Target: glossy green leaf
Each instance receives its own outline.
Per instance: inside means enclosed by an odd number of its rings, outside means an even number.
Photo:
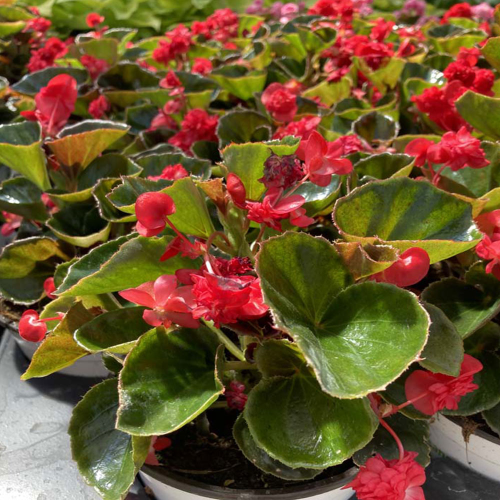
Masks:
[[[489,351],[494,352],[500,349],[500,325],[491,321],[482,327],[474,332],[475,333],[464,340],[464,347],[467,353],[473,356],[475,356],[485,351]]]
[[[498,404],[489,410],[483,411],[482,415],[485,420],[490,428],[500,436],[500,404]]]
[[[257,261],[257,269],[266,303],[270,306],[278,326],[292,336],[314,370],[323,390],[333,396],[348,398],[359,397],[383,388],[402,373],[419,355],[426,343],[429,324],[429,318],[413,294],[393,286],[368,282],[352,286],[353,278],[348,272],[341,257],[326,240],[311,237],[303,233],[287,235],[271,239],[263,243]],[[391,357],[387,361],[387,352],[391,352]],[[377,296],[377,301],[370,300],[372,296]]]
[[[307,181],[303,183],[296,189],[295,194],[303,196],[306,202],[303,206],[306,210],[308,216],[325,215],[331,212],[333,205],[340,195],[342,187],[342,176],[332,175],[332,179],[328,186],[323,187]]]
[[[215,70],[209,76],[214,80],[224,89],[240,99],[245,100],[251,99],[255,93],[261,92],[264,88],[266,82],[267,74],[265,71],[255,71],[247,72],[246,68],[242,66],[226,66],[219,69]]]
[[[423,359],[420,363],[423,367],[433,372],[440,373],[456,377],[460,374],[460,370],[464,355],[464,351],[463,342],[454,325],[439,308],[431,304],[423,304],[429,314],[431,320],[431,324],[428,341],[421,356]]]
[[[83,306],[81,302],[78,302],[72,306],[52,332],[48,334],[35,353],[27,370],[22,376],[22,380],[28,380],[32,378],[44,377],[72,365],[77,360],[89,354],[89,352],[78,345],[75,341],[73,337],[74,332],[80,327],[92,319],[93,315]]]
[[[500,312],[500,281],[490,274],[486,274],[482,264],[476,264],[466,275],[465,281],[454,278],[449,278],[433,283],[425,289],[422,295],[422,299],[440,308],[452,322],[462,338],[468,337],[494,317]]]
[[[114,88],[124,90],[136,90],[148,88],[158,88],[160,77],[136,64],[128,61],[124,61],[116,65],[100,76],[97,81],[98,86],[102,88]]]
[[[102,38],[94,38],[90,40],[78,43],[76,46],[78,52],[83,55],[84,54],[106,61],[111,66],[117,63],[118,55],[119,40],[111,38],[100,37]]]
[[[372,155],[357,162],[354,168],[360,178],[366,176],[377,179],[387,179],[391,177],[409,176],[411,172],[415,160],[413,157],[403,154],[382,153],[377,155]]]
[[[486,60],[490,63],[490,65],[498,71],[500,70],[500,37],[493,37],[488,39],[486,44],[481,48],[481,51]]]
[[[247,198],[251,200],[258,200],[266,190],[265,185],[258,181],[264,174],[264,163],[272,153],[279,155],[287,155],[294,154],[298,147],[300,140],[292,137],[288,137],[280,141],[273,141],[260,143],[242,144],[231,144],[222,151],[223,162],[229,171],[239,176],[245,186],[247,193]]]
[[[385,93],[389,89],[393,89],[398,84],[400,77],[405,65],[405,60],[397,57],[391,57],[385,66],[377,70],[372,70],[362,58],[354,57],[353,59],[357,67],[367,79],[371,81],[373,84],[380,92]]]
[[[328,106],[331,106],[344,99],[350,96],[352,84],[351,80],[347,77],[343,77],[337,82],[329,82],[325,80],[317,85],[310,88],[303,92],[302,96],[309,98],[319,97],[322,103]]]
[[[387,180],[373,182],[356,189],[348,195],[338,200],[334,210],[334,221],[346,241],[358,241],[364,243],[383,241],[403,251],[412,247],[420,247],[427,251],[432,263],[446,259],[476,246],[482,237],[472,219],[472,205],[427,183],[404,178],[395,178]]]
[[[122,500],[133,482],[138,471],[146,459],[149,450],[151,439],[144,437],[135,437],[120,431],[115,428],[116,415],[118,407],[118,380],[114,378],[103,382],[93,387],[75,407],[69,426],[72,454],[80,472],[88,484],[94,487],[104,500]]]
[[[177,269],[196,267],[197,262],[190,259],[177,256],[164,262],[160,262],[160,258],[172,237],[168,236],[161,238],[149,238],[131,235],[104,244],[92,250],[72,265],[63,283],[57,290],[58,294],[65,296],[78,296],[102,294],[119,291],[134,287],[148,281],[154,280],[165,274],[174,274]]]
[[[264,450],[258,447],[250,432],[243,415],[239,415],[233,428],[233,435],[236,442],[243,453],[248,460],[264,472],[281,478],[288,481],[302,481],[312,479],[322,472],[322,469],[291,468],[269,456]]]
[[[12,22],[0,22],[0,37],[4,38],[18,33],[25,28],[27,22],[21,21],[16,21]]]
[[[151,154],[137,159],[137,164],[144,169],[143,177],[155,176],[159,176],[166,166],[180,164],[191,174],[204,180],[208,179],[210,177],[211,167],[211,163],[206,160],[190,157],[187,156],[181,153],[165,153],[161,154]]]
[[[486,96],[469,90],[455,102],[456,108],[462,117],[473,127],[487,136],[495,140],[500,139],[500,99]]]
[[[182,329],[168,332],[163,328],[157,328],[144,335],[127,357],[124,367],[120,374],[120,407],[118,411],[117,428],[134,435],[159,435],[175,431],[192,420],[215,402],[224,389],[216,372],[216,352],[219,344],[215,335],[205,328],[194,329]]]
[[[425,467],[429,465],[430,461],[429,429],[429,425],[426,421],[412,420],[400,414],[396,414],[385,420],[396,433],[401,440],[404,447],[405,451],[419,453],[415,460]],[[368,459],[377,453],[382,455],[385,460],[399,459],[399,452],[397,444],[393,437],[383,426],[379,426],[371,442],[365,447],[354,454],[353,459],[358,466],[364,465]]]
[[[45,237],[34,237],[14,242],[4,248],[0,257],[0,292],[3,297],[16,303],[31,304],[42,298],[44,294],[43,284],[45,279],[53,275],[56,264],[62,260],[67,260],[68,256],[63,251],[58,243],[52,239]]]
[[[399,129],[399,123],[390,117],[375,111],[364,114],[354,121],[352,127],[354,132],[370,144],[389,143],[397,136]]]
[[[127,354],[134,345],[139,337],[151,329],[151,326],[146,323],[143,319],[143,313],[145,309],[142,307],[129,307],[127,308],[119,309],[99,315],[78,329],[75,333],[74,337],[78,344],[90,352],[98,352],[105,351],[120,354]]]
[[[129,129],[127,125],[115,122],[96,120],[87,120],[74,125],[66,127],[59,135],[60,138],[48,143],[49,147],[59,161],[66,166],[78,166],[82,169],[86,167],[103,152],[119,139],[123,137]]]
[[[42,140],[40,127],[37,123],[29,122],[0,125],[0,162],[23,175],[43,190],[50,188],[50,184],[47,172],[46,165],[45,156],[42,149]]]
[[[68,67],[51,67],[25,75],[21,80],[12,86],[13,90],[20,93],[33,96],[39,92],[42,88],[47,86],[52,79],[61,74],[67,74],[71,76],[76,80],[78,85],[81,85],[86,82],[89,78],[87,70],[83,69]]]
[[[0,209],[7,212],[17,214],[29,219],[39,221],[44,221],[49,217],[44,204],[41,200],[42,191],[30,181],[22,177],[16,177],[7,180],[2,183],[0,187]]]
[[[217,134],[221,148],[233,143],[240,144],[270,140],[272,135],[271,125],[268,119],[262,114],[256,111],[236,108],[238,109],[224,114],[219,120],[217,130]]]
[[[458,410],[451,411],[443,409],[442,414],[449,415],[470,416],[482,411],[491,409],[500,403],[500,357],[493,353],[485,352],[476,357],[483,365],[483,369],[474,376],[474,381],[479,387],[475,390],[462,397],[458,404]]]

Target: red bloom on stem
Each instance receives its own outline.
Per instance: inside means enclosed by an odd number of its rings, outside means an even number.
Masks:
[[[469,18],[469,19],[473,17],[473,12],[470,4],[465,2],[463,3],[459,3],[454,5],[449,9],[445,13],[442,18],[441,25],[447,23],[450,18]]]
[[[268,310],[268,306],[264,303],[259,279],[252,276],[236,276],[226,277],[213,274],[204,270],[202,274],[191,274],[191,279],[194,283],[192,290],[196,303],[193,313],[193,318],[201,318],[214,321],[215,325],[235,323],[241,320],[253,320],[264,316]]]
[[[156,192],[148,192],[140,195],[137,199],[135,206],[135,211],[138,221],[136,229],[141,235],[150,237],[159,234],[165,229],[167,222],[167,217],[175,213],[176,209],[174,202],[170,196],[164,193]]]
[[[43,340],[47,332],[48,328],[46,323],[50,321],[60,320],[65,316],[60,312],[56,317],[41,319],[35,310],[30,309],[23,313],[19,322],[19,333],[22,338],[30,342],[39,342]]]
[[[474,168],[481,168],[486,166],[490,163],[485,157],[485,152],[481,148],[481,144],[480,140],[472,136],[464,126],[456,133],[451,131],[444,134],[440,142],[429,147],[427,154],[429,161],[449,167],[454,171],[456,171],[467,166]]]
[[[58,298],[52,293],[55,292],[56,288],[53,277],[50,277],[45,280],[43,285],[44,289],[45,292],[48,298],[53,299]]]
[[[57,38],[53,37],[48,39],[43,47],[37,50],[31,51],[31,57],[29,62],[27,68],[30,73],[44,69],[48,67],[54,66],[56,60],[66,55],[68,49],[65,43]]]
[[[156,176],[148,176],[148,179],[151,180],[156,181],[161,179],[170,180],[174,181],[183,178],[190,176],[188,172],[181,164],[176,164],[174,165],[169,165],[165,167],[160,175]]]
[[[195,73],[202,75],[206,75],[210,73],[212,71],[213,67],[212,63],[209,59],[205,58],[195,58],[194,63],[192,67],[192,72]]]
[[[152,326],[157,327],[162,325],[168,328],[174,323],[181,326],[189,328],[198,328],[199,324],[198,320],[193,318],[192,314],[192,310],[195,305],[194,298],[192,292],[192,287],[177,287],[177,277],[170,275],[165,275],[160,277],[155,281],[145,283],[136,288],[125,290],[119,293],[120,296],[129,301],[148,308],[143,314],[143,318],[146,323]]]
[[[317,127],[321,121],[321,117],[315,116],[311,116],[309,117],[304,117],[297,121],[292,121],[285,125],[279,127],[276,131],[273,136],[274,139],[281,139],[289,135],[293,135],[304,139],[308,139],[311,134]]]
[[[283,192],[283,188],[272,188],[269,189],[262,202],[249,202],[245,205],[248,210],[248,218],[258,223],[264,224],[278,231],[282,231],[281,220],[289,218],[290,222],[299,227],[306,227],[314,222],[313,218],[305,216],[305,209],[301,209],[302,205],[307,201],[300,195],[291,195],[282,198]]]
[[[405,452],[403,459],[386,460],[379,454],[367,460],[366,464],[361,467],[355,479],[343,488],[350,488],[354,489],[359,500],[426,500],[421,486],[426,482],[425,469],[414,460],[418,454],[414,452]]]
[[[106,116],[106,115],[111,109],[111,105],[104,95],[102,95],[91,102],[88,110],[90,115],[95,119],[100,119]]]
[[[296,101],[296,95],[280,83],[271,83],[263,93],[261,99],[263,104],[274,119],[280,122],[291,122],[298,110],[298,107]]]
[[[415,157],[415,166],[420,167],[424,166],[427,160],[427,153],[430,147],[436,144],[432,141],[424,138],[418,138],[411,141],[406,145],[405,150],[405,154]]]
[[[307,141],[302,140],[297,153],[300,159],[305,162],[305,171],[311,182],[323,187],[327,186],[331,181],[332,174],[343,175],[349,174],[353,168],[350,160],[338,157],[338,145],[329,144],[318,132],[314,131]]]
[[[337,138],[335,141],[329,143],[328,147],[328,151],[333,157],[346,156],[357,152],[364,151],[366,148],[362,141],[355,135],[348,135]]]
[[[39,17],[28,20],[24,29],[23,28],[23,32],[33,31],[40,35],[44,34],[51,26],[51,21],[42,17]]]
[[[181,130],[168,140],[169,143],[180,148],[185,152],[189,152],[194,142],[201,141],[217,141],[216,129],[218,122],[218,116],[214,115],[209,115],[204,109],[193,109],[186,114],[181,124]]]
[[[433,415],[442,409],[454,410],[458,410],[458,404],[463,396],[477,389],[477,385],[473,383],[474,375],[483,369],[482,363],[470,355],[465,354],[459,376],[455,377],[423,370],[416,370],[408,377],[405,383],[405,391],[408,402],[412,404],[417,410],[427,415]]]
[[[496,278],[500,280],[500,231],[496,231],[490,236],[484,234],[483,240],[476,246],[476,252],[479,257],[490,262],[486,265],[486,272],[493,274]]]
[[[89,71],[90,77],[94,80],[101,74],[109,69],[109,65],[105,59],[99,59],[89,55],[84,55],[80,57],[80,61],[84,67]]]
[[[0,231],[3,236],[7,237],[14,233],[20,226],[23,220],[23,217],[19,215],[10,213],[8,212],[2,211],[2,215],[5,220],[1,227]]]
[[[227,189],[230,196],[234,204],[239,208],[246,209],[246,190],[244,185],[240,178],[234,173],[229,173],[227,177],[226,184]]]
[[[400,255],[397,261],[385,270],[379,273],[372,275],[371,279],[380,282],[390,283],[400,287],[405,287],[413,285],[419,282],[427,275],[430,264],[430,259],[428,254],[425,250],[415,247],[407,250]]]
[[[235,381],[231,381],[229,389],[225,389],[224,395],[226,396],[227,404],[230,409],[235,409],[239,411],[243,411],[245,407],[248,397],[244,392],[245,390],[245,384]]]
[[[105,18],[97,13],[93,12],[93,13],[88,14],[86,18],[86,23],[89,28],[94,29],[99,25],[104,22]]]
[[[192,35],[189,29],[181,23],[172,30],[165,33],[166,40],[160,40],[159,45],[152,53],[152,57],[157,62],[166,65],[172,60],[188,52],[192,43]]]

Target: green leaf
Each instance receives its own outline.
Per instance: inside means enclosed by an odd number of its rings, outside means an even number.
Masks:
[[[100,217],[97,208],[84,204],[71,204],[56,212],[51,217],[46,224],[58,238],[79,247],[88,248],[99,242],[107,241],[111,227],[109,223]]]
[[[302,206],[307,210],[307,215],[312,217],[320,214],[324,215],[330,213],[334,203],[341,193],[342,183],[343,176],[332,175],[332,179],[328,186],[324,187],[319,186],[311,182],[306,181],[298,187],[294,194],[302,195],[307,202]]]
[[[204,160],[187,156],[181,153],[165,153],[161,154],[150,154],[137,159],[137,164],[144,169],[143,177],[147,177],[160,175],[166,166],[180,164],[191,174],[204,180],[210,178],[211,168],[211,162]]]
[[[245,101],[251,99],[255,93],[261,92],[264,88],[268,74],[264,71],[252,71],[248,72],[246,68],[242,66],[235,66],[225,66],[219,69],[212,71],[210,78],[216,81],[222,88],[240,99]]]
[[[219,120],[217,128],[217,134],[221,148],[233,143],[239,144],[263,141],[271,139],[272,134],[271,125],[268,119],[262,114],[256,111],[236,108],[236,110],[225,113]]]
[[[322,472],[322,469],[291,468],[269,456],[264,450],[258,447],[250,432],[243,415],[239,415],[233,428],[233,435],[236,442],[247,459],[256,466],[266,473],[270,474],[288,481],[302,481],[312,479]]]
[[[58,75],[65,74],[72,76],[77,82],[79,86],[88,81],[89,77],[87,70],[69,67],[51,67],[25,75],[22,79],[11,87],[13,90],[22,94],[33,96],[39,92],[42,88],[47,86],[50,81]]]
[[[1,184],[0,191],[0,209],[8,212],[17,214],[29,219],[44,222],[48,217],[47,212],[44,204],[41,200],[42,191],[31,182],[22,177],[16,177],[5,181]]]
[[[500,311],[500,281],[490,274],[486,274],[482,264],[477,264],[467,273],[465,281],[454,278],[449,278],[433,283],[423,291],[422,299],[440,308],[452,322],[462,338],[468,337],[497,315]]]
[[[108,196],[116,186],[120,184],[121,179],[100,179],[91,191],[91,194],[94,198],[96,200],[100,216],[105,220],[111,222],[134,222],[136,219],[134,215],[126,215],[115,207],[108,198]]]
[[[63,260],[67,260],[68,256],[63,252],[57,242],[47,237],[33,237],[22,240],[17,240],[4,248],[0,257],[0,292],[3,297],[14,302],[24,304],[31,304],[41,299],[44,294],[43,284],[45,279],[53,275],[57,263]]]
[[[129,128],[127,125],[115,122],[96,120],[86,120],[74,125],[66,127],[59,135],[59,138],[47,144],[56,157],[62,164],[71,167],[76,165],[83,169],[87,166],[109,147],[128,132]]]
[[[154,280],[165,274],[174,274],[177,269],[196,267],[199,263],[190,259],[177,256],[164,262],[160,262],[160,258],[172,237],[154,238],[139,237],[131,235],[104,244],[92,250],[72,265],[62,285],[58,288],[57,293],[66,297],[102,294],[119,291],[138,286],[145,282]]]
[[[257,180],[262,177],[264,173],[264,163],[272,153],[279,155],[289,155],[294,154],[298,147],[300,142],[298,138],[287,137],[281,141],[274,141],[258,143],[240,144],[232,144],[221,151],[224,164],[229,171],[239,176],[245,186],[247,193],[247,198],[251,200],[258,200],[266,190],[265,186]]]
[[[420,363],[423,367],[433,372],[440,373],[456,377],[460,374],[460,370],[464,355],[464,351],[463,342],[454,325],[439,308],[431,304],[423,304],[429,314],[431,320],[431,324],[428,341],[421,356],[424,359]]]
[[[415,158],[412,157],[405,154],[385,153],[374,155],[362,159],[355,164],[355,170],[360,178],[366,176],[377,179],[386,179],[391,177],[408,176],[410,174],[414,164]]]
[[[377,70],[372,70],[362,58],[354,57],[353,59],[356,67],[366,76],[381,93],[385,94],[387,90],[395,88],[399,81],[400,77],[405,65],[405,60],[400,58],[394,57],[390,58],[387,65]]]
[[[118,64],[113,67],[105,73],[100,76],[97,81],[98,86],[102,88],[114,88],[122,90],[128,90],[135,91],[141,89],[153,88],[157,89],[159,85],[160,77],[136,64],[131,62],[125,61]]]
[[[498,71],[500,71],[500,37],[494,37],[488,39],[486,44],[481,48],[481,51],[486,60],[490,63],[490,65]]]
[[[127,357],[124,367],[120,373],[120,407],[118,411],[117,428],[134,435],[159,435],[172,432],[187,424],[209,407],[224,390],[215,369],[218,341],[215,335],[208,329],[184,329],[168,332],[163,328],[157,328],[144,335]]]
[[[331,83],[326,80],[308,89],[302,93],[302,97],[310,98],[319,97],[322,103],[328,106],[332,106],[343,99],[349,97],[351,92],[352,82],[348,77],[343,77],[340,81]]]
[[[485,410],[488,410],[496,406],[500,401],[500,357],[493,353],[485,352],[476,357],[483,365],[483,370],[474,375],[474,382],[479,388],[463,397],[461,399],[458,405],[458,410],[451,411],[443,409],[442,413],[446,415],[469,416]]]
[[[483,411],[482,415],[485,420],[490,428],[500,436],[500,404],[498,404],[489,410]]]
[[[31,363],[27,370],[21,377],[22,380],[28,380],[34,378],[44,377],[72,365],[77,360],[89,354],[89,352],[78,345],[75,341],[73,337],[74,332],[80,327],[89,321],[93,319],[93,315],[85,309],[81,302],[77,302],[65,315],[64,319],[56,326],[52,332],[48,334],[33,356]]]
[[[354,132],[370,144],[387,143],[392,141],[397,135],[399,130],[399,123],[390,117],[375,111],[364,114],[354,121],[352,127]]]
[[[127,354],[134,345],[139,337],[152,328],[142,319],[145,308],[141,307],[129,307],[108,312],[100,315],[83,325],[76,331],[74,336],[77,343],[88,351],[95,353],[105,351],[120,354]]]
[[[472,205],[427,183],[404,178],[395,178],[369,183],[356,189],[352,193],[337,201],[334,211],[334,221],[346,241],[358,241],[364,243],[372,243],[383,241],[403,251],[412,247],[420,247],[427,251],[430,257],[431,263],[441,261],[475,247],[482,237],[472,219]]]
[[[5,125],[0,125],[0,162],[23,175],[43,190],[50,188],[50,184],[47,172],[45,157],[42,148],[41,128],[37,123],[29,122],[24,122]]]
[[[266,303],[270,306],[278,326],[292,336],[314,370],[323,390],[333,396],[345,398],[359,397],[383,388],[402,373],[420,354],[427,339],[429,318],[414,295],[409,292],[390,285],[368,282],[348,287],[353,281],[341,257],[327,241],[302,234],[287,233],[263,243],[257,261],[257,269]],[[372,296],[377,296],[377,301],[370,300]],[[387,360],[387,352],[392,354]]]
[[[118,61],[118,50],[119,42],[117,39],[100,37],[102,38],[96,38],[83,42],[79,42],[75,47],[77,48],[76,52],[83,55],[84,54],[106,61],[111,67]]]
[[[480,354],[484,351],[490,351],[494,352],[500,349],[500,325],[491,321],[482,327],[474,332],[475,333],[464,340],[464,347],[467,353],[473,356]]]
[[[377,426],[377,420],[366,398],[350,400],[343,400],[334,398],[323,392],[313,376],[301,373],[288,378],[276,377],[263,380],[250,392],[244,413],[250,432],[257,446],[273,458],[292,468],[303,468],[313,469],[324,468],[341,463],[370,441]]]
[[[473,127],[487,136],[495,140],[500,139],[500,99],[486,96],[468,90],[465,94],[460,97],[455,103],[456,108],[462,117]]]
[[[27,22],[21,21],[15,21],[13,22],[0,22],[0,37],[4,38],[14,34],[18,33],[25,28]]]
[[[114,378],[103,382],[93,387],[74,408],[68,431],[71,438],[71,446],[73,458],[76,462],[79,470],[87,483],[95,488],[104,500],[121,500],[133,483],[136,475],[147,456],[151,441],[149,437],[139,438],[120,431],[115,428],[116,415],[118,407],[118,380]]]
[[[426,421],[411,420],[400,414],[396,414],[385,420],[396,433],[401,440],[406,451],[419,453],[415,460],[424,467],[428,466],[430,462],[430,453],[431,449],[428,443],[429,437],[429,425]],[[399,452],[397,444],[394,439],[384,427],[379,426],[371,442],[364,448],[354,454],[353,459],[358,466],[364,465],[368,459],[372,457],[375,453],[379,453],[387,460],[391,460],[399,458]]]

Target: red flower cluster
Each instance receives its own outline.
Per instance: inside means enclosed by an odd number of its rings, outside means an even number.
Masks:
[[[166,40],[160,40],[159,45],[153,52],[152,56],[155,61],[164,65],[168,65],[170,61],[175,60],[188,52],[193,42],[192,39],[192,35],[189,29],[182,24],[180,24],[172,30],[165,33]]]
[[[263,183],[268,188],[281,188],[286,189],[294,185],[304,177],[304,172],[302,164],[296,155],[291,155],[279,156],[275,154],[273,154],[264,162],[264,176],[259,181]]]
[[[89,71],[90,77],[94,80],[100,75],[109,69],[109,65],[105,59],[99,59],[89,55],[83,55],[80,59],[80,61],[84,67]]]
[[[419,464],[415,460],[418,454],[414,452],[405,452],[403,459],[386,460],[379,454],[367,460],[366,464],[361,467],[355,479],[343,488],[350,488],[354,489],[359,500],[426,500],[421,486],[426,482],[425,469]]]
[[[476,253],[483,259],[490,261],[486,267],[486,272],[491,273],[498,279],[500,280],[500,210],[495,210],[495,211],[480,215],[476,218],[476,222],[481,231],[485,233],[483,239],[476,248]]]
[[[195,58],[194,62],[192,66],[192,72],[195,73],[199,74],[204,76],[208,74],[212,71],[213,67],[212,63],[209,59],[203,58]]]
[[[24,27],[23,32],[33,31],[39,36],[44,35],[50,28],[52,24],[50,20],[42,17],[37,17],[27,21],[25,28]]]
[[[36,50],[31,50],[31,57],[28,63],[27,68],[30,73],[42,70],[48,67],[54,66],[56,60],[66,55],[68,50],[67,45],[62,41],[57,38],[53,37],[45,42],[44,46]]]
[[[287,136],[291,135],[305,139],[308,139],[310,135],[317,127],[321,121],[321,117],[317,116],[312,116],[308,117],[304,117],[297,121],[292,121],[286,124],[279,127],[273,135],[273,139],[282,139]]]
[[[274,119],[280,122],[291,122],[299,109],[296,102],[296,95],[285,86],[279,83],[273,83],[268,86],[261,96],[261,100],[263,104]]]
[[[86,23],[89,28],[94,29],[104,22],[105,18],[97,13],[94,12],[87,15],[86,19]]]
[[[201,35],[205,40],[209,40],[213,39],[225,44],[229,39],[234,38],[238,35],[239,18],[230,8],[217,10],[204,21],[194,21],[191,26],[193,35]]]
[[[429,372],[424,370],[416,370],[408,377],[405,383],[405,391],[408,402],[412,404],[417,410],[427,415],[433,415],[442,409],[454,410],[458,410],[458,404],[462,397],[478,388],[478,385],[473,383],[474,375],[483,369],[482,363],[470,355],[465,354],[459,377],[454,377],[442,374]]]
[[[102,95],[91,102],[88,110],[90,115],[95,119],[100,119],[106,116],[106,115],[111,109],[111,105],[104,95]]]
[[[172,180],[172,181],[190,176],[188,172],[181,164],[176,164],[174,165],[169,165],[165,167],[160,175],[156,176],[148,176],[148,179],[155,181],[162,179],[168,180]]]
[[[169,139],[168,142],[186,152],[190,152],[192,144],[199,141],[217,141],[216,129],[218,124],[218,116],[214,115],[209,115],[204,109],[193,109],[186,114],[181,124],[181,130]]]
[[[351,21],[354,13],[357,9],[355,9],[354,4],[352,0],[318,0],[314,6],[309,9],[309,14],[319,15],[336,19],[338,19],[342,22],[346,23]]]
[[[427,275],[430,265],[430,259],[428,254],[425,250],[415,247],[407,250],[400,255],[397,261],[385,270],[379,273],[372,275],[371,279],[380,282],[390,283],[400,287],[405,287],[413,285],[419,282]]]
[[[245,384],[235,381],[231,381],[229,389],[226,389],[224,393],[226,397],[228,407],[231,409],[235,409],[239,411],[243,411],[245,407],[248,397],[245,393]]]
[[[465,2],[459,3],[454,5],[446,11],[441,20],[441,24],[446,24],[450,18],[469,18],[469,19],[473,17],[473,13],[470,4]]]

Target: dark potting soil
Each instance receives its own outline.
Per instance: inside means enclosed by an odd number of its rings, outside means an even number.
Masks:
[[[168,436],[172,441],[172,446],[156,454],[160,462],[168,470],[181,476],[210,485],[235,489],[266,489],[283,488],[311,483],[323,479],[333,477],[346,471],[352,466],[352,462],[348,461],[339,466],[329,468],[324,471],[313,480],[299,482],[295,481],[286,481],[262,471],[245,458],[232,436],[232,428],[235,420],[239,413],[233,410],[216,409],[206,412],[209,423],[210,433],[206,432],[205,426],[193,422]]]

